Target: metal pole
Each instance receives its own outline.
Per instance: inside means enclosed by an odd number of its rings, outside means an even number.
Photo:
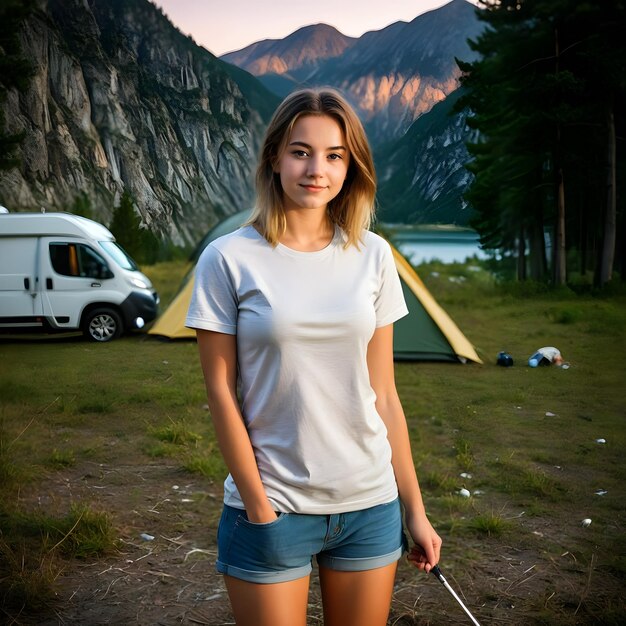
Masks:
[[[477,621],[459,597],[449,584],[442,573],[438,565],[436,565],[430,570],[432,574],[434,574],[450,593],[455,599],[470,619],[475,626],[480,626],[479,622]]]

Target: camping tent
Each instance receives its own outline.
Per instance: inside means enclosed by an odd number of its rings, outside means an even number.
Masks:
[[[471,361],[482,363],[473,347],[449,316],[437,303],[406,259],[392,246],[392,250],[400,278],[409,314],[394,324],[394,357],[399,360],[425,360],[462,362]],[[184,323],[192,292],[194,280],[193,268],[183,280],[181,288],[169,306],[148,332],[174,339],[195,337],[195,331],[185,327]],[[194,262],[211,241],[238,228],[249,216],[250,211],[243,211],[227,218],[212,229],[199,244],[193,256]]]

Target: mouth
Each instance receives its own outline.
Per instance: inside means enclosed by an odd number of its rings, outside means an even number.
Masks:
[[[300,185],[300,186],[308,191],[313,192],[318,192],[323,191],[327,187],[321,186],[305,184]]]

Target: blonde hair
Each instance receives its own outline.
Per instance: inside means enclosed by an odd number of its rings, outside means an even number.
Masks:
[[[340,192],[328,205],[327,212],[331,222],[342,228],[346,235],[346,247],[354,244],[357,248],[363,231],[368,229],[374,216],[374,207],[376,188],[376,177],[370,148],[362,125],[353,109],[341,95],[333,90],[324,88],[300,90],[291,94],[281,103],[270,121],[261,150],[256,176],[257,202],[248,223],[254,225],[271,245],[276,245],[287,227],[283,205],[283,192],[279,174],[275,173],[276,166],[288,141],[296,121],[301,117],[310,115],[327,116],[335,120],[342,129],[350,156],[347,176]]]

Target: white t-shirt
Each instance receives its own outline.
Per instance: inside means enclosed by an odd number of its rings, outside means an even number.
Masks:
[[[397,495],[386,428],[375,408],[375,393],[371,387],[366,360],[367,347],[376,327],[387,326],[408,313],[389,244],[376,234],[366,231],[359,251],[353,246],[344,249],[344,233],[337,227],[331,244],[317,252],[300,252],[279,244],[274,248],[250,225],[210,242],[197,263],[194,290],[186,322],[186,326],[237,335],[240,395],[242,412],[268,499],[277,511],[318,514],[349,512],[392,501]],[[231,476],[225,480],[225,504],[245,508]]]

